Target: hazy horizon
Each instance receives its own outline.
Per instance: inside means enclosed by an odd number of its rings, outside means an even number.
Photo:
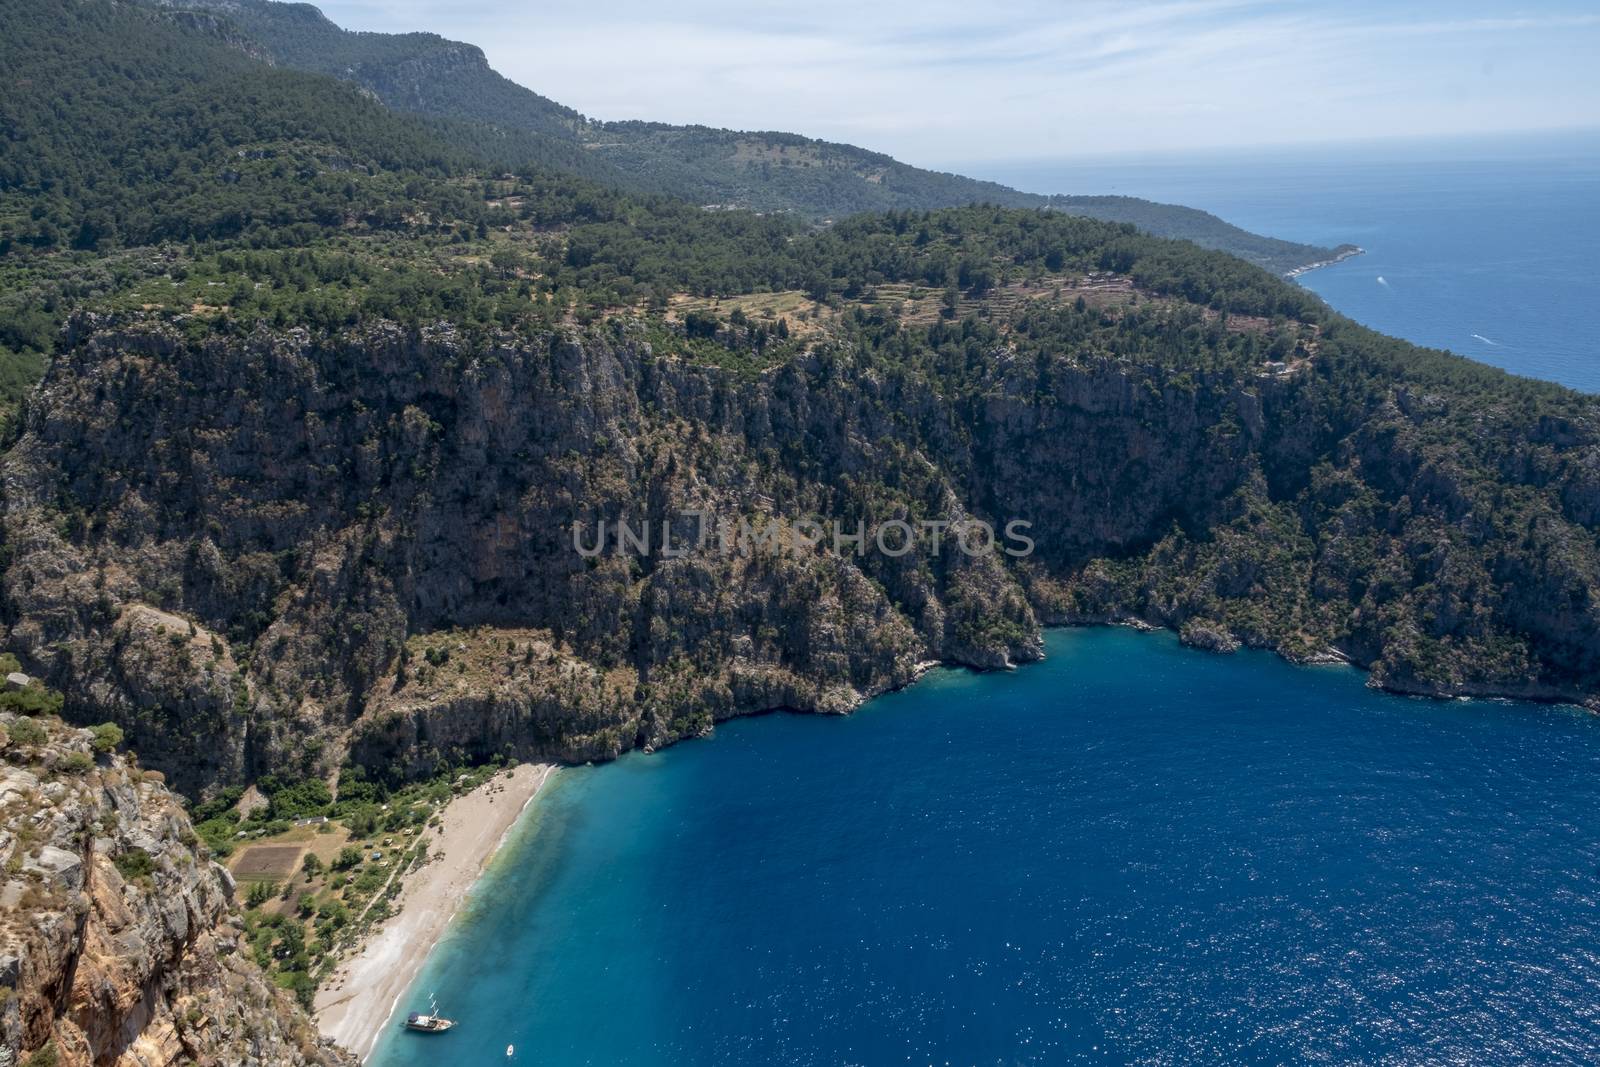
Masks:
[[[345,28],[392,33],[426,31],[480,46],[496,69],[518,83],[600,120],[642,119],[740,129],[788,131],[866,146],[923,165],[1226,148],[1261,150],[1383,138],[1447,138],[1583,130],[1600,123],[1600,80],[1591,57],[1600,53],[1600,14],[1580,3],[1546,0],[1504,15],[1495,4],[1327,5],[1229,0],[1155,0],[1111,6],[1030,1],[981,10],[945,1],[846,6],[829,0],[800,9],[773,11],[713,0],[663,7],[625,0],[583,5],[560,0],[530,11],[491,0],[327,0],[318,6]]]
[[[1159,199],[1159,195],[1108,188],[1060,187],[1044,179],[1053,173],[1142,175],[1158,179],[1163,171],[1182,172],[1198,165],[1259,163],[1270,166],[1337,159],[1357,163],[1462,163],[1512,159],[1523,161],[1588,159],[1600,157],[1600,125],[1556,130],[1500,131],[1463,137],[1369,138],[1255,146],[1214,146],[1164,151],[1131,151],[973,160],[907,161],[983,180],[995,181],[1029,193],[1121,193]]]

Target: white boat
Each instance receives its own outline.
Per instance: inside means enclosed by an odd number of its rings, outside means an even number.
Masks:
[[[413,1012],[408,1015],[404,1023],[406,1029],[419,1032],[430,1033],[439,1033],[449,1030],[455,1025],[454,1021],[432,1013],[419,1013]]]
[[[424,1033],[441,1033],[449,1030],[455,1025],[455,1021],[442,1017],[438,1012],[436,998],[430,998],[430,1010],[426,1013],[410,1012],[402,1025],[408,1030]]]

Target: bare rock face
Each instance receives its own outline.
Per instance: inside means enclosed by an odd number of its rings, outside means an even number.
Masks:
[[[156,327],[123,332],[80,322],[84,336],[41,388],[37,418],[4,462],[7,532],[19,562],[3,579],[13,644],[69,696],[69,715],[122,722],[136,751],[193,793],[273,769],[327,774],[353,749],[381,766],[421,774],[447,753],[589,760],[702,732],[719,718],[778,707],[837,712],[906,681],[930,657],[996,667],[1038,656],[1038,628],[1027,599],[1006,566],[954,553],[887,556],[869,551],[727,546],[709,534],[714,523],[792,524],[810,515],[850,524],[967,515],[960,484],[900,439],[897,403],[946,419],[925,387],[908,396],[866,396],[821,357],[793,364],[750,386],[719,370],[660,361],[631,337],[551,337],[468,354],[447,328],[420,336],[379,325],[330,344],[292,333],[194,346]],[[486,685],[431,691],[396,683],[404,648],[459,631],[534,632],[574,673],[548,673],[535,661]],[[606,552],[586,557],[574,539],[610,530]],[[646,551],[621,550],[619,524],[644,536]]]
[[[603,672],[558,647],[548,632],[528,629],[479,627],[469,630],[442,631],[411,638],[402,650],[394,677],[376,685],[353,742],[353,756],[362,764],[380,768],[391,754],[404,751],[415,764],[408,774],[428,774],[446,758],[482,758],[495,753],[525,758],[554,752],[570,762],[615,758],[637,732],[639,715],[631,671]]]
[[[323,1043],[299,1005],[268,981],[243,947],[226,872],[204,857],[177,799],[152,775],[115,756],[93,752],[89,732],[5,713],[0,716],[7,740],[0,752],[0,926],[0,1060],[15,1064],[49,1046],[61,1067],[165,1067],[169,1065],[354,1065],[354,1057]]]

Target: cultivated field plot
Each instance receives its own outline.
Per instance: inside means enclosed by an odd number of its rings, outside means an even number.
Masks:
[[[300,844],[256,845],[242,851],[231,870],[237,880],[283,880],[295,873],[303,848]]]

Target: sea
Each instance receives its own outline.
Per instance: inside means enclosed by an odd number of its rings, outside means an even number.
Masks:
[[[827,1065],[1600,1063],[1600,717],[1576,708],[1511,702],[1414,700],[1373,691],[1352,667],[1296,667],[1261,651],[1218,656],[1181,647],[1172,635],[1083,628],[1048,633],[1045,661],[1003,674],[942,669],[841,719],[780,713],[722,724],[711,738],[559,773],[527,812],[398,1007],[418,1011],[432,1000],[460,1025],[444,1036],[406,1034],[391,1020],[368,1062],[380,1067],[452,1064]],[[1384,331],[1582,389],[1600,390],[1600,301],[1589,260],[1600,239],[1600,151],[1544,141],[1277,154],[1267,159],[1020,164],[982,175],[1040,191],[1119,192],[1200,206],[1249,229],[1307,242],[1362,244],[1367,255],[1300,279],[1343,312]]]
[[[1453,352],[1523,375],[1600,393],[1600,274],[1595,265],[1600,242],[1600,130],[1464,140],[1427,140],[1257,151],[955,165],[955,169],[1031,192],[1119,194],[1200,208],[1256,233],[1317,245],[1356,244],[1365,254],[1304,275],[1298,280],[1351,318],[1393,336]]]

